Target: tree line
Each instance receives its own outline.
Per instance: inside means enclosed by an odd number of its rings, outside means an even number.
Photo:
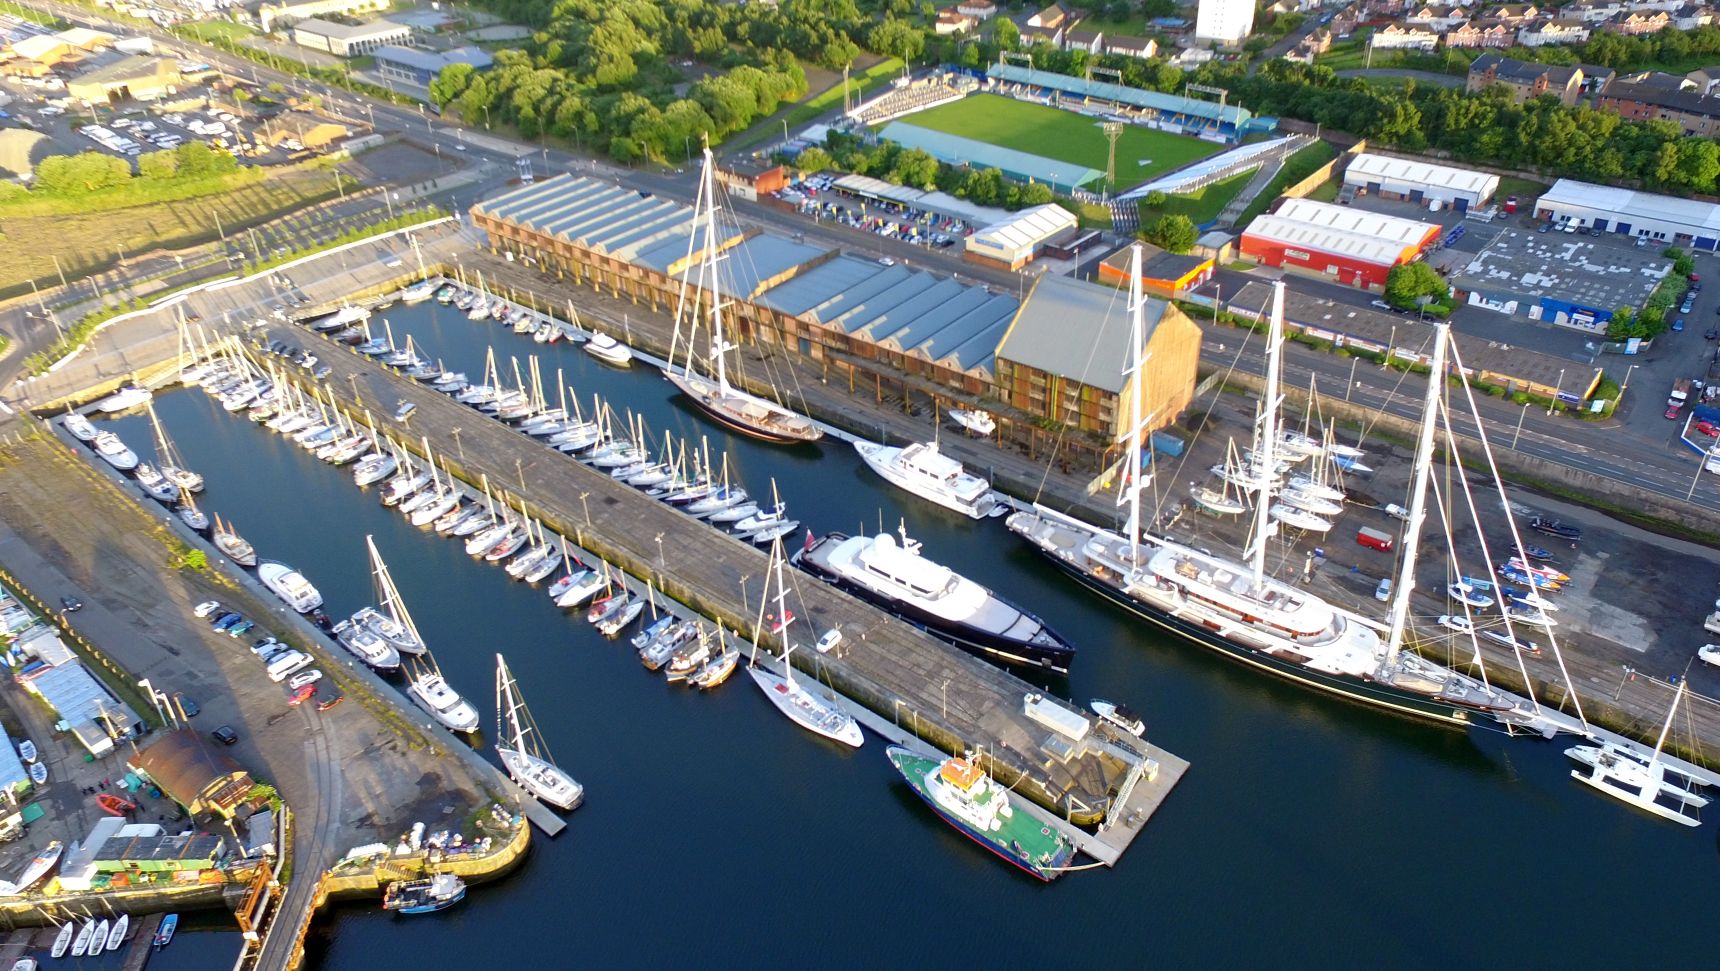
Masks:
[[[203,142],[192,142],[174,149],[152,152],[138,156],[138,173],[134,176],[130,162],[123,158],[94,151],[45,158],[35,167],[32,194],[76,195],[123,185],[166,182],[225,174],[237,170],[237,162],[230,154],[213,150]]]
[[[833,169],[873,177],[890,183],[928,191],[938,190],[980,205],[1014,210],[1056,201],[1051,187],[1043,183],[1021,183],[1009,181],[999,169],[947,165],[923,150],[906,148],[884,139],[871,144],[851,133],[833,131],[828,135],[826,146],[805,148],[794,160],[795,166],[805,172],[812,173]]]

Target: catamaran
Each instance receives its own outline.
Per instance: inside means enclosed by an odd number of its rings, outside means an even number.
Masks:
[[[1243,564],[1157,536],[1140,535],[1141,441],[1145,431],[1141,382],[1133,380],[1127,425],[1124,494],[1118,502],[1128,504],[1128,523],[1120,534],[1038,505],[1010,516],[1006,524],[1068,574],[1107,598],[1181,638],[1280,677],[1351,700],[1462,726],[1476,717],[1514,710],[1518,701],[1480,682],[1400,649],[1414,577],[1415,539],[1423,512],[1441,382],[1429,382],[1401,574],[1395,584],[1389,640],[1382,641],[1375,622],[1329,604],[1310,591],[1266,575],[1267,545],[1276,531],[1265,494],[1257,501],[1248,563]],[[1260,418],[1258,468],[1273,469],[1281,359],[1283,286],[1276,283],[1268,333],[1266,397]],[[1141,374],[1144,300],[1137,281],[1130,287],[1131,348],[1125,376]],[[1444,373],[1446,331],[1439,324],[1432,372]],[[1138,273],[1139,247],[1130,258]]]
[[[1075,648],[1037,617],[1004,600],[985,587],[921,555],[921,544],[908,537],[903,523],[899,544],[890,534],[854,537],[835,532],[811,541],[791,558],[796,566],[974,654],[1014,664],[1031,665],[1067,674],[1075,654]]]
[[[858,723],[832,696],[809,689],[795,680],[792,661],[795,645],[790,634],[793,615],[786,610],[786,587],[783,577],[783,550],[779,539],[771,546],[771,562],[777,587],[776,617],[781,618],[776,629],[784,645],[782,658],[783,674],[779,676],[757,665],[758,644],[764,628],[762,615],[767,598],[761,595],[761,616],[755,627],[752,658],[749,662],[748,672],[769,700],[785,715],[809,731],[856,748],[863,744],[864,738]]]
[[[869,467],[892,484],[927,500],[975,519],[1004,514],[1009,508],[988,481],[967,473],[960,462],[942,453],[936,441],[929,443],[914,443],[904,447],[894,447],[857,439],[853,445]]]
[[[583,786],[554,764],[502,655],[497,656],[497,750],[511,777],[540,800],[563,810],[572,810],[582,804]]]
[[[694,230],[689,236],[687,261],[699,257],[697,277],[691,283],[684,277],[677,303],[676,322],[669,362],[662,373],[695,404],[718,422],[743,434],[766,441],[787,443],[818,440],[824,433],[813,421],[773,401],[737,389],[729,384],[726,367],[726,354],[737,346],[728,342],[724,332],[723,312],[726,306],[720,289],[719,268],[726,255],[719,251],[724,237],[719,234],[716,218],[717,207],[714,156],[708,146],[704,151]],[[709,360],[714,375],[707,377],[694,369],[692,360],[693,336],[700,314],[709,318]],[[673,345],[680,342],[682,321],[687,320],[686,354],[681,368],[675,369]]]
[[[1710,799],[1693,791],[1694,780],[1681,784],[1672,776],[1673,770],[1662,761],[1662,750],[1677,708],[1687,687],[1681,680],[1652,753],[1646,760],[1632,750],[1618,745],[1576,746],[1566,751],[1567,756],[1588,767],[1588,771],[1572,770],[1571,776],[1581,782],[1627,804],[1689,827],[1700,826],[1700,819],[1685,810],[1705,807]]]

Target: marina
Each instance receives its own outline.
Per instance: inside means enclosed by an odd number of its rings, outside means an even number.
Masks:
[[[1163,868],[1265,867],[1282,873],[1324,866],[1306,853],[1288,849],[1281,839],[1266,839],[1275,810],[1268,801],[1235,803],[1241,791],[1228,777],[1244,772],[1247,792],[1303,792],[1330,815],[1307,820],[1305,840],[1344,843],[1354,852],[1390,855],[1388,842],[1342,822],[1357,813],[1394,812],[1420,819],[1425,814],[1408,792],[1441,785],[1462,790],[1466,812],[1482,812],[1493,830],[1485,840],[1548,845],[1548,827],[1609,846],[1663,845],[1665,833],[1612,827],[1620,810],[1605,800],[1577,796],[1556,749],[1487,735],[1452,735],[1308,699],[1294,690],[1145,639],[1078,589],[1059,582],[1036,558],[996,530],[935,511],[880,484],[863,493],[869,472],[857,464],[842,468],[842,502],[826,502],[797,482],[817,482],[829,491],[829,471],[787,456],[766,457],[734,442],[718,448],[735,460],[737,477],[755,487],[776,478],[797,515],[820,529],[866,519],[865,534],[906,515],[915,536],[934,548],[956,550],[949,563],[1066,629],[1080,630],[1081,662],[1070,678],[1145,714],[1150,738],[1167,738],[1199,761],[1219,750],[1228,762],[1222,775],[1192,774],[1149,831],[1152,856],[1126,860],[1113,877],[1061,880],[1051,899],[1020,896],[1029,884],[937,819],[909,790],[869,743],[855,755],[832,761],[829,750],[791,734],[774,711],[731,687],[709,698],[679,690],[661,697],[649,682],[634,687],[621,677],[633,658],[602,654],[604,642],[552,614],[541,629],[521,628],[545,594],[512,583],[502,571],[471,567],[457,546],[421,535],[392,510],[355,500],[350,483],[277,436],[260,434],[197,395],[174,393],[157,401],[189,463],[211,477],[211,490],[233,497],[213,508],[246,522],[246,534],[264,553],[300,567],[313,582],[345,613],[370,595],[365,558],[346,549],[333,559],[313,537],[293,535],[287,526],[259,521],[238,498],[269,486],[256,456],[277,453],[276,474],[294,483],[298,515],[329,523],[377,519],[338,527],[341,537],[374,532],[390,551],[400,541],[419,545],[402,583],[433,639],[527,637],[535,644],[552,644],[555,667],[572,664],[568,685],[588,683],[595,665],[618,698],[580,698],[625,721],[620,705],[647,707],[652,740],[633,738],[624,766],[609,751],[613,734],[592,730],[604,723],[574,711],[551,713],[546,730],[560,755],[593,790],[592,802],[579,811],[578,826],[622,825],[628,810],[604,804],[604,790],[618,788],[639,799],[660,788],[664,799],[700,781],[725,795],[716,817],[749,834],[735,850],[751,850],[780,836],[780,791],[750,791],[762,777],[818,778],[827,798],[884,812],[889,844],[844,850],[842,829],[802,814],[789,825],[788,839],[849,875],[885,919],[906,919],[922,905],[941,900],[953,906],[981,888],[1000,902],[1015,899],[1101,932],[1086,911],[1107,901],[1121,883],[1143,907],[1162,908],[1193,895],[1222,910],[1223,881],[1198,875],[1173,887],[1158,887]],[[506,924],[526,895],[564,889],[569,877],[600,895],[626,884],[662,878],[667,863],[629,859],[598,877],[575,875],[607,852],[586,847],[579,866],[560,871],[534,864],[503,886],[474,893],[460,904],[460,913]],[[331,933],[311,943],[326,967],[405,967],[394,955],[400,931],[367,913],[342,909]],[[1346,869],[1328,872],[1333,886],[1310,888],[1313,897],[1333,903],[1362,889],[1388,898],[1425,884],[1399,869],[1390,878]],[[1465,923],[1501,941],[1543,912],[1533,906],[1506,921],[1423,898],[1429,919]],[[686,420],[672,400],[654,403],[624,387],[600,389],[617,404],[652,410],[653,427],[698,435],[699,419]],[[1170,958],[1209,964],[1220,930],[1215,922],[1197,918],[1189,932],[1201,938],[1200,946],[1178,934],[1164,944]],[[718,848],[714,859],[730,876],[765,893],[777,864]],[[559,682],[534,669],[549,663],[538,647],[520,656],[506,648],[543,720],[544,685]],[[441,658],[460,689],[481,698],[494,658]],[[1317,938],[1292,922],[1266,917],[1279,955],[1318,952]],[[914,907],[892,902],[888,892],[909,857],[925,890]],[[1009,945],[1009,956],[1056,961],[1062,950],[1040,940],[1016,939]],[[596,946],[621,964],[639,959],[638,942],[599,934]],[[1218,949],[1241,960],[1262,960],[1267,952],[1254,934]],[[225,460],[193,450],[214,448],[246,458],[247,474],[238,480],[216,468]],[[1235,744],[1234,727],[1275,739],[1269,750],[1253,753]],[[688,960],[693,952],[686,946],[663,942],[645,948],[654,960]],[[856,938],[846,947],[855,962],[889,959],[874,944]],[[629,769],[642,759],[674,768],[674,779],[650,780]],[[438,351],[451,367],[476,372],[482,344],[455,360],[445,343]],[[457,605],[477,598],[495,607],[482,618],[462,617]],[[713,734],[722,755],[714,760],[705,744],[688,753],[685,739]],[[217,429],[232,423],[215,441],[190,442],[187,428]],[[569,852],[559,842],[534,849],[546,864]],[[791,960],[790,951],[767,943],[760,960]],[[752,764],[747,787],[724,782],[744,764]],[[1227,816],[1222,827],[1204,825],[1196,818],[1202,810]],[[451,953],[479,953],[459,938],[447,939]],[[800,920],[818,921],[816,908],[790,906]],[[930,960],[957,959],[934,942],[927,950]],[[972,542],[981,535],[996,552],[974,556]],[[1386,935],[1362,927],[1360,937],[1386,946]],[[569,371],[573,382],[589,392],[595,379]],[[767,754],[750,752],[763,739],[778,739]],[[999,916],[979,914],[979,927],[1000,926]],[[1129,674],[1144,650],[1151,670]],[[1382,775],[1406,793],[1401,799],[1382,787]],[[470,454],[473,416],[460,428]],[[566,731],[568,717],[584,723],[588,731]],[[924,844],[929,854],[900,856],[915,844]],[[127,430],[126,441],[143,444],[149,436]],[[855,505],[879,507],[875,515],[856,515]],[[1525,797],[1535,798],[1536,813],[1521,812]],[[462,320],[442,322],[449,331],[471,326]],[[1086,698],[1085,687],[1056,693]],[[435,924],[414,919],[414,934]],[[325,474],[333,483],[320,490],[314,482]],[[413,328],[421,333],[438,325],[421,321]],[[750,594],[756,603],[759,578],[754,575]],[[1564,786],[1548,784],[1550,776],[1566,777]],[[1366,905],[1371,913],[1387,913],[1383,905]],[[1530,873],[1529,889],[1545,882]],[[432,591],[446,581],[446,596]],[[417,431],[423,412],[410,419]]]

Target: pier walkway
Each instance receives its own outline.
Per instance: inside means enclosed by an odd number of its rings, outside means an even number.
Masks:
[[[443,447],[442,455],[460,478],[514,491],[546,526],[621,567],[694,610],[750,635],[759,605],[746,599],[748,584],[756,595],[768,563],[764,552],[648,497],[624,484],[330,341],[322,361],[332,370],[320,387],[361,419],[367,411],[410,448],[426,435]],[[883,723],[949,750],[982,749],[994,775],[1017,791],[1075,823],[1090,824],[1105,818],[1113,794],[1139,760],[1114,747],[1052,737],[1052,732],[1026,716],[1023,700],[1035,688],[1012,674],[973,657],[828,586],[812,583],[799,586],[803,618],[814,631],[839,627],[847,634],[843,647],[829,656],[799,651],[795,663],[874,714],[869,724]],[[306,331],[277,324],[267,336],[303,343]],[[390,417],[401,400],[415,404],[408,431]],[[1167,789],[1181,774],[1161,768],[1158,778]],[[1149,785],[1135,811],[1148,810]]]

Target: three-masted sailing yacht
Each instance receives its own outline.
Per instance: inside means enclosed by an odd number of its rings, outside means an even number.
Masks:
[[[768,699],[785,715],[809,731],[856,748],[863,744],[864,738],[858,723],[833,697],[821,691],[815,691],[796,681],[793,672],[792,655],[796,647],[790,634],[793,616],[786,608],[786,588],[783,572],[784,555],[780,538],[772,542],[767,578],[773,576],[777,587],[774,631],[780,635],[784,645],[782,660],[784,673],[780,676],[757,665],[758,644],[764,630],[764,607],[768,600],[768,578],[766,593],[761,595],[760,618],[755,627],[752,658],[747,670]]]
[[[1404,576],[1399,577],[1391,643],[1383,642],[1374,622],[1327,603],[1309,590],[1273,578],[1265,572],[1267,548],[1278,527],[1270,515],[1269,489],[1256,499],[1248,563],[1237,563],[1205,551],[1141,532],[1142,441],[1145,431],[1141,380],[1144,298],[1139,285],[1141,252],[1137,246],[1131,257],[1131,347],[1124,376],[1129,386],[1123,492],[1118,503],[1128,507],[1127,523],[1120,533],[1038,505],[1010,516],[1006,524],[1079,582],[1179,637],[1291,681],[1362,703],[1453,724],[1514,707],[1515,699],[1399,648],[1413,570],[1414,544],[1406,540]],[[1258,439],[1263,455],[1254,456],[1258,469],[1273,469],[1282,339],[1283,286],[1276,283],[1268,335],[1266,393]],[[1432,443],[1431,425],[1426,425],[1417,455],[1416,485],[1406,537],[1414,535],[1420,524]],[[1433,422],[1442,382],[1433,381],[1424,406],[1424,422]],[[1432,373],[1443,373],[1445,335],[1441,329]]]
[[[510,776],[524,788],[543,802],[563,810],[572,810],[582,804],[583,786],[554,764],[502,655],[496,656],[497,714],[497,750]]]
[[[694,227],[689,239],[688,259],[699,258],[697,275],[691,286],[684,277],[676,312],[675,342],[680,342],[682,321],[687,321],[686,353],[681,368],[675,367],[673,346],[663,375],[715,420],[743,434],[768,441],[784,443],[814,441],[824,433],[813,421],[777,403],[730,386],[726,368],[726,354],[736,346],[727,342],[724,330],[723,312],[726,307],[719,282],[719,265],[727,256],[719,251],[725,237],[718,232],[714,157],[708,147],[704,150]],[[693,367],[693,342],[701,315],[709,326],[709,376],[700,373]]]

